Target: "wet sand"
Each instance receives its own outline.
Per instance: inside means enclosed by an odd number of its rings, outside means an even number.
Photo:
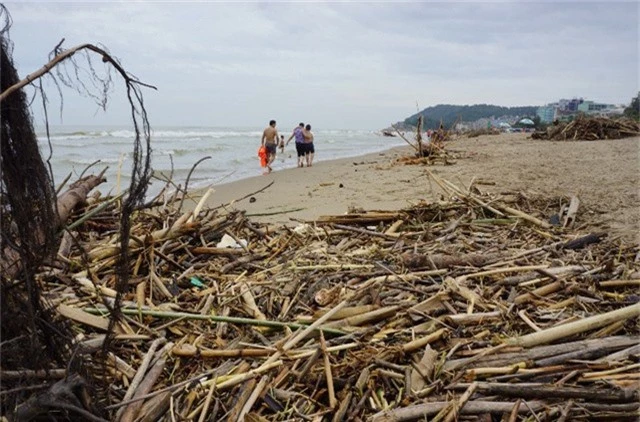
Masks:
[[[447,144],[447,149],[456,157],[451,165],[437,164],[429,166],[404,164],[397,159],[412,155],[412,149],[408,146],[359,157],[314,163],[312,168],[296,168],[295,158],[287,161],[291,168],[230,183],[213,186],[215,190],[206,204],[213,207],[231,203],[227,208],[245,210],[256,221],[277,224],[296,225],[298,220],[312,220],[320,216],[342,214],[352,209],[379,210],[397,210],[421,201],[433,201],[443,193],[425,172],[427,168],[447,180],[467,188],[473,181],[480,190],[495,193],[516,191],[531,195],[554,197],[577,195],[580,199],[583,213],[582,223],[634,239],[640,230],[640,137],[603,141],[552,142],[528,139],[527,134],[502,134],[472,138],[460,137]]]

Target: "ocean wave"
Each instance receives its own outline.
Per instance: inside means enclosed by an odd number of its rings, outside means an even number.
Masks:
[[[203,168],[197,167],[192,171],[192,165],[187,167],[177,167],[173,169],[173,175],[174,181],[184,181],[191,171],[191,180],[194,181],[213,178],[217,178],[233,171],[233,170],[226,168]],[[171,168],[155,167],[153,169],[153,174],[157,176],[161,174],[168,177],[171,173]]]
[[[70,142],[66,143],[62,142],[55,142],[52,138],[52,147],[69,148],[73,149],[74,148],[84,148],[91,145],[90,143],[84,142]],[[46,139],[38,139],[40,145],[48,147]]]
[[[50,133],[50,140],[69,140],[76,139],[97,138],[109,136],[109,131],[79,131],[56,133]],[[46,132],[37,132],[37,138],[46,140]]]
[[[98,165],[103,164],[107,165],[112,164],[116,164],[120,162],[120,158],[104,158],[97,160],[94,158],[75,158],[67,156],[63,159],[57,161],[60,163],[71,165],[88,165],[93,163],[99,161]],[[123,162],[127,162],[127,156],[125,156]]]
[[[317,135],[322,135],[326,136],[330,135],[347,136],[367,136],[375,133],[375,131],[365,130],[343,130],[339,129],[337,130],[321,130],[317,131]]]
[[[193,148],[182,148],[160,149],[155,149],[153,152],[154,155],[163,155],[161,156],[172,155],[178,157],[190,155],[196,155],[213,154],[227,150],[228,149],[221,145],[212,145],[207,147]]]
[[[263,132],[253,131],[182,131],[152,131],[152,137],[165,138],[211,138],[218,139],[222,138],[245,137],[260,137]]]
[[[152,140],[156,138],[186,139],[191,138],[194,140],[201,140],[204,138],[211,138],[215,139],[241,137],[260,137],[263,132],[255,131],[238,131],[216,130],[152,130],[151,135]],[[135,138],[135,133],[130,130],[118,130],[116,131],[108,132],[106,136],[122,138]]]
[[[205,139],[242,138],[259,138],[263,133],[259,131],[210,130],[152,130],[151,135],[151,139],[157,139],[161,140],[168,139],[179,139],[199,141]],[[128,141],[135,138],[135,133],[133,130],[124,129],[120,130],[100,131],[82,131],[55,133],[50,135],[51,142],[69,141],[87,139],[114,138],[125,139]],[[42,143],[47,141],[46,133],[38,133],[37,137]]]
[[[155,173],[162,173],[168,176],[173,165],[174,169],[173,182],[182,184],[195,164],[202,157],[211,155],[211,159],[200,162],[194,170],[189,183],[191,187],[222,183],[258,175],[262,172],[256,154],[262,132],[244,128],[166,127],[155,131],[152,140],[152,167]],[[64,177],[70,172],[78,173],[98,157],[105,157],[91,171],[109,167],[106,174],[108,182],[101,186],[101,191],[116,180],[121,153],[127,154],[121,170],[121,185],[128,180],[132,162],[133,131],[123,127],[98,128],[75,132],[73,128],[52,133],[53,156],[51,161],[55,174]],[[373,135],[374,131],[352,130],[327,130],[316,131],[317,160],[321,161],[358,155],[383,150],[396,145],[403,145],[403,140],[396,138],[383,138]],[[275,170],[295,167],[295,155],[293,145],[289,145],[284,154],[278,153]],[[152,190],[164,186],[163,182],[154,178]],[[45,143],[41,144],[42,151],[49,151]]]
[[[104,137],[93,137],[73,136],[69,137],[59,136],[50,136],[52,145],[55,147],[70,147],[68,148],[85,147],[91,145],[114,145],[132,145],[132,139],[123,139]],[[46,137],[38,137],[38,142],[42,145],[47,145],[48,143]]]
[[[154,150],[154,155],[176,155],[176,150],[171,150]],[[181,152],[185,150],[177,150]]]

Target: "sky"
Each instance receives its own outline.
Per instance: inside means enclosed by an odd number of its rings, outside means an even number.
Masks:
[[[152,126],[222,126],[263,127],[272,119],[288,129],[300,121],[309,122],[317,128],[378,130],[403,119],[426,107],[441,104],[493,104],[507,106],[542,105],[563,98],[582,97],[600,102],[626,105],[639,90],[639,2],[606,1],[396,2],[74,2],[5,2],[13,21],[9,34],[14,45],[13,58],[21,78],[44,65],[54,47],[63,38],[66,49],[85,42],[104,46],[119,60],[125,69],[142,81],[158,88],[142,90]],[[48,77],[45,82],[51,123],[69,125],[126,125],[131,121],[122,83],[116,83],[105,112],[91,98],[63,88],[62,111],[57,87]],[[42,106],[35,100],[32,111],[37,125],[43,121]],[[92,64],[99,74],[107,66],[96,56]]]

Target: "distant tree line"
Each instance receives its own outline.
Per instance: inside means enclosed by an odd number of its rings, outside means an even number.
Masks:
[[[636,96],[632,98],[630,105],[624,110],[624,116],[637,120],[640,120],[640,91]]]
[[[423,127],[431,129],[438,128],[441,122],[446,128],[450,128],[457,122],[471,122],[483,118],[489,118],[493,117],[498,118],[502,116],[516,116],[534,118],[538,107],[534,106],[506,107],[486,104],[468,105],[455,105],[441,104],[435,106],[429,107],[405,119],[403,123],[404,126],[417,126],[418,116],[423,115]]]

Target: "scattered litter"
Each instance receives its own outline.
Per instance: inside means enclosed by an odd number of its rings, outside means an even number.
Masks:
[[[247,246],[248,245],[247,241],[243,239],[239,239],[239,243],[232,237],[226,234],[225,233],[220,242],[217,243],[216,247],[221,248],[242,248]]]

